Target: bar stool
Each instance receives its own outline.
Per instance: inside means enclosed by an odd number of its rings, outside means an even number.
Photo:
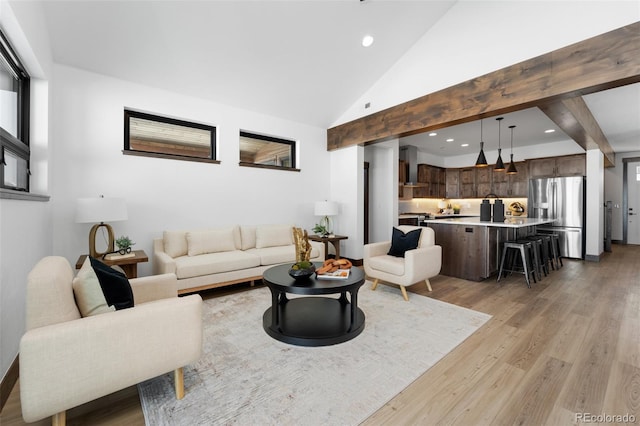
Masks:
[[[531,288],[529,275],[532,275],[535,284],[537,281],[532,259],[534,250],[532,245],[534,245],[531,241],[519,240],[517,241],[507,241],[503,243],[503,249],[497,281],[498,283],[500,281],[504,272],[515,272],[524,274],[528,288]],[[516,268],[515,263],[518,258],[517,255],[518,253],[522,262],[522,271]],[[508,255],[510,259],[509,264],[509,269],[505,269],[505,261]]]
[[[532,236],[527,236],[520,240],[517,240],[517,242],[524,243],[531,243],[530,254],[531,267],[534,273],[534,277],[537,277],[537,281],[541,281],[541,253],[540,255],[542,241],[537,239]]]
[[[556,270],[563,266],[562,260],[560,255],[560,251],[559,236],[557,233],[546,233],[544,234],[539,234],[545,236],[549,236],[550,240],[549,241],[549,251],[551,259],[551,264],[553,269]]]
[[[560,265],[560,267],[563,267],[563,264],[560,252],[559,234],[555,233],[551,234],[551,235],[553,243],[552,246],[556,260]]]
[[[548,244],[547,240],[550,241],[550,237],[541,235],[532,235],[525,237],[525,239],[536,243],[534,248],[537,252],[538,277],[541,278],[541,272],[544,273],[544,276],[548,276],[549,271],[548,264],[550,260],[549,257]]]

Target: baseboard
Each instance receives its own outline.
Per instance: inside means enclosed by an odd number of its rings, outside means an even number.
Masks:
[[[597,262],[599,262],[601,259],[603,255],[603,253],[599,254],[601,255],[586,255],[585,258],[586,261]]]
[[[5,404],[9,397],[11,392],[17,381],[19,376],[19,355],[16,355],[16,357],[5,375],[0,382],[0,412],[3,409]]]

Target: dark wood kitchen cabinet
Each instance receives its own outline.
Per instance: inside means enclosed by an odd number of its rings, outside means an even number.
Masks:
[[[475,281],[481,281],[489,277],[497,271],[497,252],[498,242],[506,240],[506,228],[499,229],[482,226],[429,223],[428,226],[434,229],[436,244],[442,246],[442,264],[440,274]]]
[[[426,164],[418,164],[418,186],[413,189],[413,198],[445,198],[445,170],[439,167],[433,166]]]
[[[487,192],[487,187],[478,183],[477,197],[482,198],[489,194],[494,194],[501,198],[516,198],[527,197],[528,185],[528,168],[526,162],[515,162],[517,173],[509,176],[505,171],[494,171],[491,165],[487,168],[491,171],[491,184]],[[483,170],[478,168],[478,171]]]
[[[445,183],[446,187],[445,194],[445,198],[459,198],[460,191],[459,186],[460,179],[459,176],[459,169],[449,169],[449,168],[445,170]]]
[[[476,197],[476,168],[465,168],[460,170],[460,198],[472,198]]]
[[[488,194],[493,193],[492,186],[492,181],[494,173],[492,168],[488,167],[481,167],[476,169],[476,196],[480,198],[484,198]]]
[[[586,176],[586,154],[577,154],[573,155],[534,159],[528,161],[530,178],[556,177],[569,176]]]
[[[525,162],[516,162],[515,165],[517,170],[517,174],[509,175],[509,181],[508,196],[514,198],[518,197],[525,198],[528,196],[528,191],[529,173],[528,164]]]

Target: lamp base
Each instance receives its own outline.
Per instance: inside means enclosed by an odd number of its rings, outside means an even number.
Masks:
[[[114,233],[112,227],[108,224],[102,223],[93,225],[90,231],[89,236],[89,253],[91,257],[97,258],[101,258],[105,255],[114,251],[115,243]],[[108,237],[107,248],[107,252],[99,252],[96,248],[96,234],[99,228],[103,227],[106,228]]]
[[[329,216],[324,216],[319,223],[325,227],[326,231],[325,237],[328,236],[333,233],[331,220],[330,220]]]

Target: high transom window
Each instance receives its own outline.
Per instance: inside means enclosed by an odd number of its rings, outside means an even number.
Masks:
[[[125,133],[124,150],[125,154],[179,159],[183,160],[216,162],[215,146],[216,138],[216,130],[213,126],[129,110],[125,110]]]
[[[288,140],[244,131],[240,131],[240,165],[245,166],[297,170],[295,160],[296,155],[295,148],[295,141]]]

